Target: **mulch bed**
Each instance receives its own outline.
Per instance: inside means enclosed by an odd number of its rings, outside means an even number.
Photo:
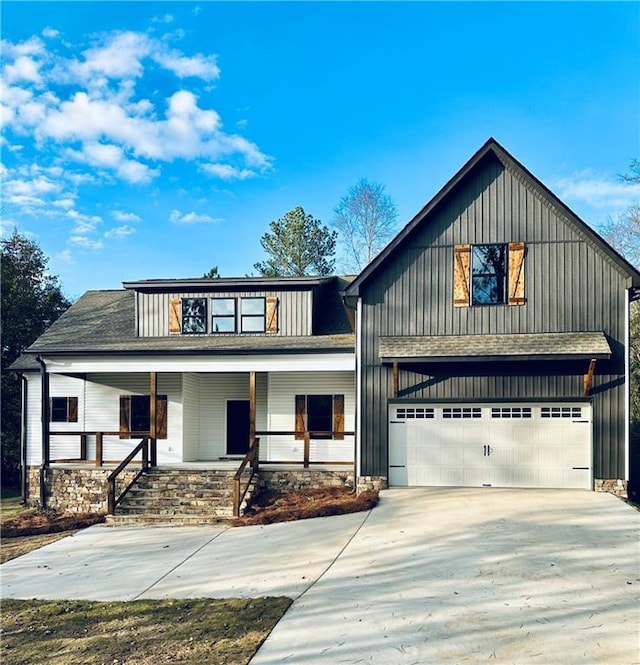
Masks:
[[[96,513],[60,513],[54,510],[43,510],[33,509],[21,513],[15,517],[4,520],[0,525],[0,537],[9,538],[56,533],[84,528],[105,521],[105,515]]]
[[[265,524],[344,514],[370,510],[378,503],[378,493],[370,490],[364,491],[359,494],[353,494],[349,488],[341,487],[333,487],[321,489],[304,489],[289,493],[263,492],[253,498],[245,515],[234,520],[231,524],[238,526]]]

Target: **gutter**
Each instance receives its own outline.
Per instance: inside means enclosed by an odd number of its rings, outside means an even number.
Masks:
[[[41,379],[41,419],[42,455],[39,475],[40,495],[40,502],[42,510],[46,508],[46,478],[49,462],[49,392],[48,375],[46,365],[41,356],[37,355],[35,359],[40,365],[41,369],[40,373]]]
[[[26,506],[27,498],[27,431],[28,387],[28,383],[24,374],[20,374],[21,384],[21,421],[20,444],[21,486],[21,503]]]

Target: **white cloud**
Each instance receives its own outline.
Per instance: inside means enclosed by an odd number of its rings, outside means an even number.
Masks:
[[[172,72],[180,78],[191,77],[196,77],[208,81],[217,79],[220,75],[220,70],[216,62],[216,56],[205,56],[201,54],[191,57],[186,57],[176,51],[158,51],[151,57],[159,64],[166,69]]]
[[[175,209],[169,213],[169,221],[173,223],[182,224],[214,223],[222,221],[222,218],[214,218],[209,215],[196,213],[195,212],[183,213]]]
[[[205,164],[202,166],[202,170],[209,174],[220,178],[224,180],[245,179],[256,176],[254,171],[247,169],[238,169],[228,164],[215,164]]]
[[[23,82],[31,82],[36,84],[40,83],[42,79],[39,70],[39,66],[37,62],[29,56],[24,55],[15,59],[14,62],[3,67],[3,77],[8,83]]]
[[[83,235],[73,235],[68,239],[71,243],[87,249],[96,250],[100,249],[104,247],[104,243],[100,240],[94,240],[87,237]]]
[[[43,30],[41,34],[46,38],[51,39],[53,39],[58,38],[60,34],[58,30],[48,27],[44,29]]]
[[[128,225],[121,225],[123,226],[116,227],[105,232],[104,237],[108,239],[120,239],[131,235],[136,233],[136,229]]]
[[[112,213],[113,218],[120,222],[134,223],[142,221],[141,217],[134,213],[129,213],[117,210]]]
[[[74,259],[72,253],[69,249],[65,249],[57,254],[56,258],[59,262],[66,263],[73,263]]]
[[[586,170],[565,178],[558,180],[556,184],[560,198],[569,201],[579,201],[596,208],[611,209],[620,209],[627,208],[640,199],[640,184],[628,183],[613,180],[604,176],[599,175],[590,170]]]

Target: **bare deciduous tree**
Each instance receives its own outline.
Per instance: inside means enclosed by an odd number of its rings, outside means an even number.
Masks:
[[[351,187],[334,210],[334,226],[338,230],[340,242],[344,249],[345,256],[344,260],[346,269],[360,272],[388,242],[395,232],[398,215],[394,200],[385,193],[384,185],[374,182],[370,182],[365,178],[361,178],[356,185]]]

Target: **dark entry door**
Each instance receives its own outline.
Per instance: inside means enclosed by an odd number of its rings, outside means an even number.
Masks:
[[[227,454],[232,455],[245,455],[249,448],[250,422],[250,404],[249,400],[229,400],[227,403],[226,418],[227,428]]]

